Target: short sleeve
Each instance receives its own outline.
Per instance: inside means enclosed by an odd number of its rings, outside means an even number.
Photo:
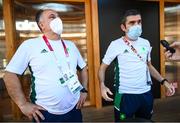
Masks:
[[[19,47],[10,61],[5,70],[6,71],[12,72],[17,74],[21,74],[19,75],[23,74],[23,73],[26,69],[28,65],[29,61],[28,48],[25,42],[23,42]]]
[[[78,49],[74,43],[73,43],[75,51],[77,55],[77,63],[79,68],[82,69],[86,66],[86,64]]]
[[[111,62],[115,59],[117,55],[116,48],[117,47],[114,42],[111,42],[111,43],[108,48],[105,54],[103,60],[102,58],[102,62],[108,65],[110,65]]]
[[[152,47],[150,45],[148,55],[148,59],[146,60],[151,61],[151,55]]]
[[[148,40],[146,40],[148,45],[148,49],[147,60],[148,62],[151,61],[151,54],[152,48]]]

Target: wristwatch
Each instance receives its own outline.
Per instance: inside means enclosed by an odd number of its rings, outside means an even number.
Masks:
[[[163,85],[165,81],[169,81],[167,79],[163,79],[160,83],[162,85]]]
[[[84,88],[83,88],[79,91],[83,93],[88,93],[88,91]]]

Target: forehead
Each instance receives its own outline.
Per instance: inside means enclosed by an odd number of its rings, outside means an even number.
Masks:
[[[56,11],[48,9],[49,10],[44,10],[44,11],[42,15],[43,16],[48,16],[52,14],[57,15],[59,14],[56,12]]]
[[[136,21],[141,20],[141,16],[139,15],[129,15],[131,16],[127,16],[126,21],[127,22],[132,21]]]

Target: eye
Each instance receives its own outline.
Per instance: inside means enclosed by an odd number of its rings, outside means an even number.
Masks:
[[[140,20],[138,20],[138,24],[141,24],[142,21]]]
[[[135,21],[130,21],[129,23],[130,25],[134,25],[135,23]]]
[[[53,16],[51,17],[49,18],[51,19],[55,19],[57,17]]]
[[[56,17],[56,15],[52,14],[49,16],[49,19],[55,19]]]

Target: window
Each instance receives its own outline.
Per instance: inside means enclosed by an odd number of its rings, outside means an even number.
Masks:
[[[165,6],[165,39],[170,43],[172,43],[174,41],[180,41],[180,4],[174,3],[166,3]],[[166,60],[165,65],[166,76],[169,81],[179,85],[180,83],[180,63],[178,62],[171,62],[167,61]],[[176,94],[180,94],[180,88],[178,88],[176,92]]]

